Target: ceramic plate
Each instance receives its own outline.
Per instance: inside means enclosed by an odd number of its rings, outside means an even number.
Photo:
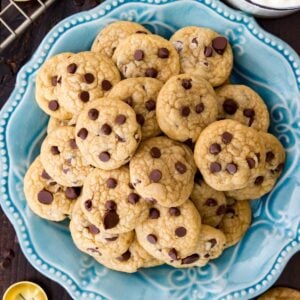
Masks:
[[[300,198],[299,142],[300,138],[300,78],[299,59],[296,53],[283,42],[263,31],[252,18],[230,9],[218,1],[208,0],[191,1],[153,0],[136,1],[114,0],[105,2],[93,10],[69,17],[53,28],[45,38],[32,58],[19,73],[15,90],[1,112],[0,129],[0,152],[1,156],[0,177],[1,206],[15,227],[23,251],[30,263],[43,274],[60,283],[74,299],[164,299],[244,299],[253,297],[267,289],[277,278],[290,257],[300,249]],[[176,269],[166,266],[142,270],[134,274],[124,274],[109,270],[97,263],[92,259],[76,250],[72,242],[66,223],[51,223],[36,217],[27,206],[23,191],[23,177],[28,167],[38,153],[43,139],[48,118],[36,105],[34,98],[36,72],[48,57],[64,51],[81,51],[89,49],[98,31],[110,22],[120,19],[140,22],[152,31],[168,38],[176,29],[189,25],[207,26],[227,36],[232,44],[235,55],[235,63],[232,81],[240,83],[244,83],[255,89],[265,99],[272,117],[271,132],[281,140],[287,152],[287,161],[283,174],[272,192],[259,201],[253,202],[253,223],[243,240],[237,245],[225,251],[222,257],[212,262],[204,268]]]

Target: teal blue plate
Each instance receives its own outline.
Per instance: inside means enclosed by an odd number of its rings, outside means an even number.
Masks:
[[[263,292],[276,280],[290,257],[300,249],[300,164],[299,160],[300,122],[300,62],[298,56],[288,45],[262,30],[251,17],[235,11],[214,0],[185,1],[171,0],[149,0],[140,1],[110,0],[90,11],[77,14],[62,21],[49,32],[32,58],[19,72],[15,89],[1,112],[0,127],[0,190],[1,206],[15,228],[23,251],[30,263],[43,274],[60,283],[74,299],[130,299],[134,300],[175,299],[247,299]],[[266,100],[271,116],[271,132],[279,138],[286,149],[287,160],[283,174],[272,192],[258,201],[253,202],[253,222],[247,234],[239,244],[225,251],[222,257],[212,262],[204,268],[176,269],[166,266],[142,270],[134,274],[125,274],[112,271],[105,268],[77,250],[73,244],[66,223],[51,223],[36,217],[27,206],[23,191],[23,177],[28,167],[38,153],[43,139],[48,118],[36,105],[34,95],[36,72],[47,58],[57,53],[68,51],[76,52],[89,49],[92,42],[98,31],[110,22],[119,19],[136,21],[143,24],[152,31],[168,38],[176,29],[189,25],[194,25],[210,27],[228,37],[234,49],[235,59],[233,82],[245,83],[255,89]]]

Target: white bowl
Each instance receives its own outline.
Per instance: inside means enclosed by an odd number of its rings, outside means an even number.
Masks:
[[[243,11],[247,12],[256,16],[269,18],[276,17],[282,17],[296,12],[300,10],[300,0],[292,0],[288,1],[284,0],[225,0],[229,3]]]

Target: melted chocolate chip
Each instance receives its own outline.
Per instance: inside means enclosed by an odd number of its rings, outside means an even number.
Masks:
[[[243,113],[244,115],[245,116],[249,118],[253,118],[255,115],[255,111],[252,109],[244,109]]]
[[[115,237],[105,238],[105,240],[110,241],[114,241],[118,239],[118,236],[113,236]]]
[[[158,209],[154,208],[150,208],[149,213],[149,218],[152,219],[158,219],[160,217],[160,213]]]
[[[74,74],[75,73],[77,69],[77,65],[74,63],[70,64],[67,66],[67,69],[68,73]]]
[[[157,54],[159,58],[165,59],[169,57],[169,50],[166,48],[160,48],[159,47],[158,52]]]
[[[122,100],[130,106],[134,105],[133,104],[133,98],[132,97],[128,97]]]
[[[178,161],[175,163],[175,168],[180,174],[184,174],[187,170],[187,169],[186,165]]]
[[[66,198],[71,199],[69,200],[74,200],[78,198],[80,196],[81,192],[81,187],[67,187],[65,191],[65,194]]]
[[[93,83],[95,79],[94,75],[90,73],[86,73],[84,76],[84,78],[85,82],[89,84]]]
[[[75,139],[71,139],[69,140],[69,144],[72,150],[73,149],[75,149],[73,150],[78,149],[78,147],[76,143],[76,140]]]
[[[169,250],[168,254],[172,260],[177,260],[177,252],[175,248],[173,248]]]
[[[266,162],[270,163],[275,157],[274,153],[272,151],[268,151],[266,154]]]
[[[186,235],[187,231],[185,227],[179,227],[175,229],[175,235],[179,237],[182,237]]]
[[[194,38],[190,41],[194,44],[198,45],[198,41],[196,37]]]
[[[228,163],[230,164],[227,164],[226,169],[227,172],[232,175],[236,173],[238,168],[236,164],[232,163]]]
[[[157,238],[154,234],[150,234],[146,236],[148,237],[147,238],[148,242],[152,244],[156,244],[157,242]]]
[[[116,210],[117,208],[117,203],[116,205],[115,201],[111,200],[109,200],[105,202],[105,206],[106,210]]]
[[[87,227],[87,228],[90,233],[94,235],[98,234],[99,232],[100,234],[100,230],[94,225],[92,224]]]
[[[89,92],[85,91],[81,91],[83,92],[80,92],[79,97],[81,101],[85,103],[89,101],[90,97]]]
[[[282,171],[284,167],[284,163],[281,163],[276,167],[275,171],[277,172],[281,172]]]
[[[160,149],[156,147],[152,147],[150,150],[151,157],[154,158],[159,158],[161,157],[161,153]]]
[[[92,200],[88,199],[90,200],[86,200],[84,203],[85,208],[87,211],[91,211],[92,207]]]
[[[212,248],[217,244],[217,240],[213,238],[214,239],[210,239],[209,241],[211,244],[211,248]]]
[[[172,216],[180,216],[181,214],[180,209],[176,207],[173,207],[169,208],[169,214]]]
[[[43,169],[41,176],[42,178],[48,180],[52,179],[50,175],[44,170]]]
[[[181,84],[184,89],[187,90],[191,89],[192,87],[192,80],[190,79],[183,79]]]
[[[144,56],[144,52],[142,50],[138,49],[139,50],[136,50],[134,54],[134,58],[136,61],[140,61],[143,60]]]
[[[117,185],[117,180],[113,178],[109,178],[108,180],[107,178],[106,184],[109,189],[114,189]]]
[[[145,119],[143,115],[141,114],[136,114],[136,119],[139,125],[140,124],[142,127],[144,125],[145,121]]]
[[[51,80],[52,86],[57,86],[58,80],[58,76],[52,76]]]
[[[130,251],[128,249],[126,252],[121,255],[122,256],[117,257],[117,260],[122,261],[128,261],[130,259],[131,255]]]
[[[146,68],[145,75],[147,77],[156,78],[158,74],[158,71],[156,69],[152,68],[148,68],[147,70]]]
[[[138,30],[138,31],[135,32],[138,34],[149,34],[147,32]]]
[[[126,117],[125,115],[121,114],[120,114],[116,116],[115,121],[116,124],[121,125],[125,123],[127,118]]]
[[[50,150],[53,155],[57,155],[61,153],[60,152],[57,146],[51,146]]]
[[[225,144],[229,144],[231,141],[233,137],[233,136],[232,134],[228,132],[224,132],[222,135],[222,142]]]
[[[104,227],[106,229],[110,229],[116,227],[119,222],[119,217],[116,211],[114,210],[110,210],[105,213],[103,221]]]
[[[264,179],[264,177],[262,176],[258,176],[255,180],[254,184],[257,185],[261,185],[263,183]]]
[[[102,152],[99,154],[99,158],[102,162],[106,162],[110,160],[110,154],[107,152]]]
[[[211,57],[213,53],[213,48],[209,46],[207,46],[206,48],[205,46],[204,53],[205,57]]]
[[[39,202],[46,205],[50,205],[53,201],[53,196],[51,192],[46,190],[47,189],[44,189],[42,190],[38,193],[37,198]]]
[[[161,179],[162,178],[162,174],[160,170],[156,169],[155,169],[153,170],[152,170],[149,176],[150,180],[155,183],[159,182]]]
[[[195,110],[197,114],[199,114],[203,112],[204,110],[204,104],[202,103],[200,103],[196,105]]]
[[[77,136],[83,140],[85,140],[87,138],[88,134],[88,132],[86,128],[81,128],[77,134]]]
[[[217,210],[216,213],[218,215],[222,215],[226,213],[226,209],[227,211],[226,205],[220,205]]]
[[[215,162],[214,162],[210,164],[210,169],[211,173],[216,173],[221,171],[221,165],[219,163]]]
[[[112,87],[112,86],[111,82],[107,80],[104,80],[101,82],[101,86],[104,91],[109,91]]]
[[[218,143],[214,143],[210,145],[209,150],[210,153],[216,155],[220,153],[221,151],[221,147]]]
[[[139,202],[140,196],[138,194],[134,193],[130,193],[128,197],[128,202],[132,204],[137,204],[135,203]]]
[[[226,38],[219,36],[221,37],[214,38],[212,41],[212,45],[213,49],[219,54],[222,55],[226,49],[227,45],[227,43],[228,43]]]
[[[184,117],[188,117],[190,113],[190,108],[187,106],[185,106],[181,108],[181,115]]]
[[[196,262],[198,259],[199,261],[200,256],[197,254],[193,254],[189,256],[182,259],[181,264],[190,264]]]
[[[48,104],[48,108],[52,111],[57,111],[59,108],[59,104],[57,100],[51,100]]]
[[[156,102],[153,100],[152,99],[148,100],[145,104],[145,106],[148,111],[152,111],[156,109]]]
[[[255,166],[255,160],[252,158],[247,157],[246,159],[249,169],[253,169]]]
[[[88,111],[88,115],[89,119],[93,120],[97,120],[99,116],[99,111],[97,109],[93,108]]]
[[[105,123],[106,124],[103,124],[100,130],[102,134],[103,133],[105,135],[110,135],[112,131],[112,130],[111,126]]]
[[[205,202],[205,205],[211,207],[217,206],[218,204],[217,200],[216,200],[212,198],[208,198]]]
[[[226,99],[223,104],[223,108],[226,113],[230,115],[234,115],[236,112],[238,108],[238,104],[234,100],[230,99]]]

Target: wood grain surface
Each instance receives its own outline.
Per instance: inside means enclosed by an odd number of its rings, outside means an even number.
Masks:
[[[17,72],[20,67],[29,60],[35,50],[47,32],[58,22],[62,19],[74,13],[92,8],[100,1],[88,0],[67,0],[65,1],[58,1],[43,15],[20,37],[11,44],[0,55],[0,107],[3,105],[9,96],[14,86]],[[8,286],[15,282],[23,280],[28,280],[33,281],[41,285],[45,290],[50,300],[69,300],[71,298],[63,288],[58,284],[43,276],[28,263],[23,255],[15,238],[15,234],[14,230],[0,208],[0,299]],[[300,54],[300,12],[290,16],[279,19],[268,20],[258,19],[256,20],[265,30],[274,34],[287,42]],[[275,285],[300,289],[300,274],[299,270],[300,262],[300,252],[291,259]],[[6,253],[10,248],[15,253]],[[9,254],[10,259],[4,259]],[[253,51],[258,51],[258,49],[253,49]],[[0,0],[0,8],[2,1]]]

